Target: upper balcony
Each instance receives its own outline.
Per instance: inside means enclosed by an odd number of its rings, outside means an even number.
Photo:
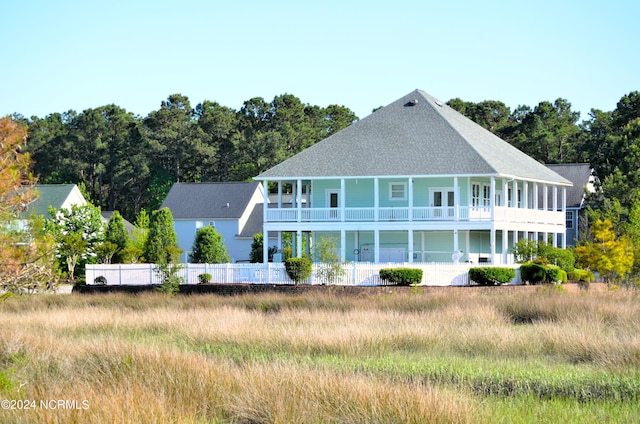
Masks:
[[[420,222],[453,222],[457,221],[476,222],[487,222],[534,223],[558,225],[564,225],[565,215],[562,211],[554,211],[496,206],[493,210],[489,207],[466,206],[450,207],[385,207],[375,208],[371,207],[355,208],[268,208],[266,216],[267,222],[310,222],[314,223],[331,222],[407,222],[411,221]]]

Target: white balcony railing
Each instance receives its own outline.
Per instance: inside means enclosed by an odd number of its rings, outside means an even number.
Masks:
[[[521,223],[534,223],[560,225],[565,223],[565,215],[560,211],[553,211],[504,207],[495,207],[492,212],[490,207],[463,206],[453,207],[420,207],[408,208],[396,207],[390,208],[386,207],[377,209],[369,207],[359,208],[303,208],[299,210],[295,208],[268,208],[267,213],[267,222],[371,222],[375,221],[390,222],[397,222],[409,221],[410,215],[412,221],[489,221]]]

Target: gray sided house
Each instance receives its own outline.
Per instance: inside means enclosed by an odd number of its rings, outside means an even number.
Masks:
[[[547,165],[547,167],[573,183],[573,187],[567,189],[566,212],[566,233],[567,245],[572,246],[576,245],[579,235],[580,227],[586,225],[584,211],[586,194],[595,192],[595,188],[596,178],[593,174],[593,170],[590,164],[586,163],[574,163],[570,164],[559,164]]]
[[[276,185],[279,199],[268,206],[265,192],[263,216],[263,233],[276,232],[280,241],[283,233],[292,233],[295,256],[303,255],[303,246],[313,246],[314,242],[328,236],[335,240],[342,260],[360,262],[442,262],[471,261],[475,263],[509,264],[514,261],[510,250],[518,240],[550,238],[556,246],[566,246],[565,225],[567,189],[573,187],[570,181],[507,143],[423,91],[416,90],[257,176],[256,180]],[[292,205],[287,205],[280,194],[289,191],[294,194]]]
[[[204,226],[213,226],[222,236],[232,262],[241,262],[248,261],[254,234],[262,232],[262,204],[264,196],[262,186],[259,182],[233,182],[229,183],[177,183],[173,185],[161,207],[168,207],[172,212],[179,245],[184,252],[182,258],[184,262],[188,261],[193,245],[197,229]]]

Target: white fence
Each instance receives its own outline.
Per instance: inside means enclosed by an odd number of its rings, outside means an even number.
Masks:
[[[469,286],[468,270],[474,265],[466,263],[416,263],[408,264],[390,263],[382,264],[360,263],[341,264],[338,270],[332,269],[324,264],[314,264],[311,277],[304,284],[350,285],[371,286],[387,284],[379,278],[380,268],[405,267],[418,268],[423,270],[422,284],[434,286]],[[178,274],[186,284],[199,284],[199,274],[211,274],[211,283],[224,284],[295,284],[287,275],[283,263],[255,264],[179,264]],[[157,266],[153,264],[99,264],[95,265],[86,265],[86,284],[93,284],[101,280],[109,285],[138,285],[161,284],[161,278],[156,270]]]

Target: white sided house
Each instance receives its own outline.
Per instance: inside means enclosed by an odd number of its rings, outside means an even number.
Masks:
[[[18,223],[18,228],[25,228],[29,217],[35,215],[45,217],[49,217],[49,208],[52,207],[58,209],[66,209],[70,210],[73,205],[80,206],[85,206],[87,202],[76,184],[35,184],[35,190],[37,195],[35,200],[29,205],[27,209],[22,215]]]
[[[304,246],[313,248],[314,242],[328,236],[333,239],[343,261],[364,262],[463,262],[509,264],[514,261],[510,250],[519,239],[551,239],[555,246],[565,247],[566,190],[572,183],[423,91],[416,90],[257,176],[264,185],[271,183],[278,187],[278,201],[268,206],[268,193],[264,192],[263,233],[292,234],[295,256],[302,256]],[[292,206],[283,203],[281,194],[290,189],[294,195]],[[264,244],[265,259],[268,245]]]
[[[177,235],[179,247],[183,250],[182,261],[188,262],[193,246],[197,229],[206,226],[213,226],[222,236],[228,253],[231,258],[231,262],[248,262],[254,234],[262,231],[262,204],[264,196],[262,186],[259,182],[241,182],[219,183],[211,182],[209,183],[175,183],[170,190],[162,205],[169,208],[173,216],[175,230]]]

